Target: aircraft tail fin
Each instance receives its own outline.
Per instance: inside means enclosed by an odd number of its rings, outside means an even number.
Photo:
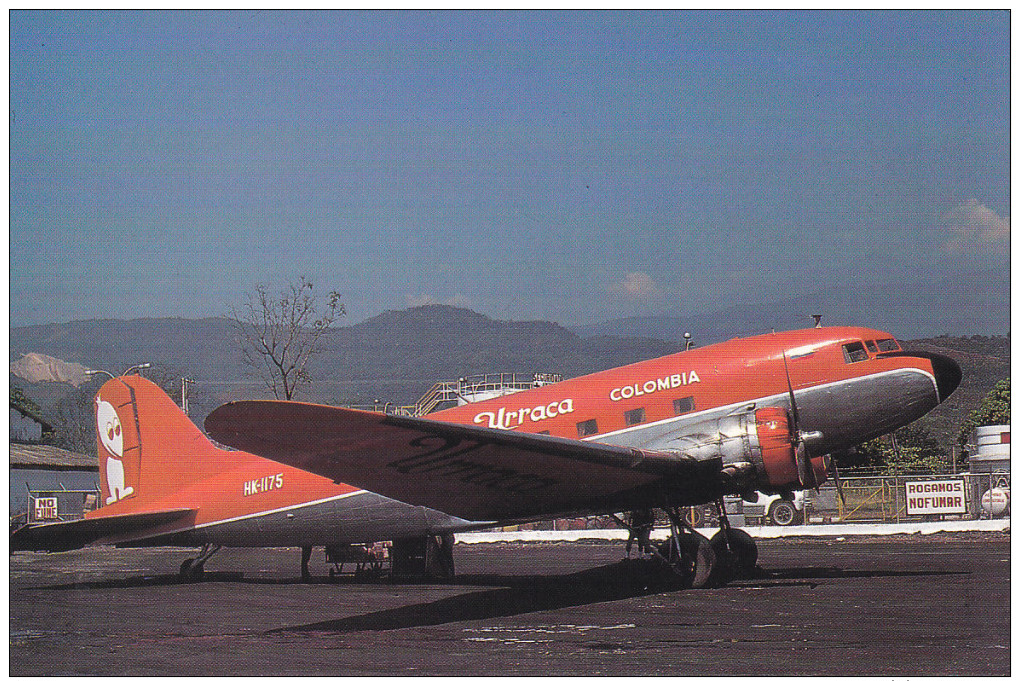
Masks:
[[[231,464],[232,453],[218,448],[200,431],[161,388],[140,376],[124,376],[107,381],[99,391],[94,402],[96,419],[100,477],[104,505],[116,507],[105,512],[117,514],[152,510],[167,505],[160,502],[179,490],[222,471]]]

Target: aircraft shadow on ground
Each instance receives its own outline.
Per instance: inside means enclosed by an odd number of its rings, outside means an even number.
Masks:
[[[636,574],[633,564],[619,563],[563,576],[520,577],[475,575],[454,580],[455,584],[499,587],[490,590],[456,595],[436,601],[304,625],[270,630],[267,634],[300,633],[334,633],[393,630],[502,617],[626,599],[682,590],[676,581],[665,578],[660,572],[639,567]],[[960,574],[946,571],[876,571],[841,570],[837,568],[797,568],[777,571],[756,569],[756,573],[718,588],[762,588],[804,586],[815,588],[819,583],[810,580]]]
[[[542,576],[477,574],[460,576],[445,583],[455,586],[487,587],[483,590],[455,595],[432,602],[414,604],[391,609],[297,626],[270,630],[266,634],[309,633],[335,633],[394,630],[510,616],[620,600],[682,590],[677,581],[669,578],[662,568],[651,561],[622,561],[566,575]],[[845,570],[833,567],[794,567],[769,570],[757,569],[755,573],[718,588],[762,588],[817,587],[825,580],[895,577],[942,576],[966,573],[949,571]],[[141,588],[184,584],[185,580],[177,575],[135,576],[120,579],[33,587],[42,590]],[[250,584],[301,584],[301,579],[246,578],[239,572],[208,572],[204,578],[204,582],[236,582]],[[342,579],[337,587],[354,583],[353,579]],[[319,578],[314,583],[330,583],[325,578]],[[412,589],[415,583],[406,583]]]

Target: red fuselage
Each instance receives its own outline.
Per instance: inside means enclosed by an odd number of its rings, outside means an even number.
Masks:
[[[810,444],[810,457],[838,452],[914,421],[948,396],[960,381],[959,367],[945,357],[904,352],[889,334],[865,328],[824,328],[784,332],[724,342],[438,412],[427,419],[596,442],[648,451],[679,451],[678,438],[717,418],[739,411],[791,408],[791,387],[800,413],[799,430],[821,433]],[[123,425],[122,460],[115,462],[126,496],[89,515],[94,519],[173,509],[191,509],[191,514],[163,525],[118,534],[123,542],[282,546],[338,544],[446,533],[473,526],[460,518],[404,503],[245,452],[221,450],[208,441],[155,385],[131,376],[111,381],[102,388],[96,402],[109,404]],[[689,488],[678,487],[680,500],[716,495],[720,488],[695,489],[695,483]],[[104,498],[119,496],[104,475]],[[100,439],[100,452],[111,448]]]
[[[645,435],[705,417],[709,412],[734,410],[746,404],[790,406],[789,393],[792,385],[801,413],[801,430],[820,431],[823,437],[813,455],[836,452],[908,424],[937,405],[959,383],[959,368],[947,358],[905,353],[889,334],[867,328],[834,327],[784,332],[732,340],[552,384],[519,393],[448,409],[431,416],[439,420],[635,446],[649,438]]]

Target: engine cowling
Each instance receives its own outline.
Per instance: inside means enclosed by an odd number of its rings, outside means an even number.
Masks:
[[[778,407],[764,407],[754,412],[758,448],[756,453],[752,445],[751,454],[753,463],[759,474],[770,487],[783,488],[794,486],[799,483],[797,461],[789,415],[786,409]]]
[[[704,461],[720,459],[725,493],[736,493],[752,489],[764,489],[780,491],[803,488],[798,471],[794,431],[789,413],[785,407],[763,407],[758,409],[748,408],[742,412],[688,424],[681,433],[670,433],[670,445],[680,440],[680,446],[673,445],[677,451],[692,458]],[[828,468],[824,457],[817,457],[810,460],[814,477],[807,485],[812,487],[820,484],[827,478]],[[649,443],[651,449],[658,449],[657,443]]]
[[[812,458],[811,462],[815,478],[814,485],[816,488],[826,481],[832,465],[830,457],[828,455],[820,457]]]

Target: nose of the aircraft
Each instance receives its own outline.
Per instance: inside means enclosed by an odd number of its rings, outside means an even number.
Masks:
[[[943,402],[954,392],[961,382],[963,373],[961,368],[957,362],[951,358],[943,355],[924,351],[910,351],[912,352],[895,353],[901,356],[907,356],[925,359],[931,362],[932,367],[937,387],[939,403]]]
[[[932,353],[929,357],[932,363],[939,395],[940,402],[944,402],[955,390],[959,385],[962,379],[962,371],[958,363],[954,360],[948,357],[941,355]]]

